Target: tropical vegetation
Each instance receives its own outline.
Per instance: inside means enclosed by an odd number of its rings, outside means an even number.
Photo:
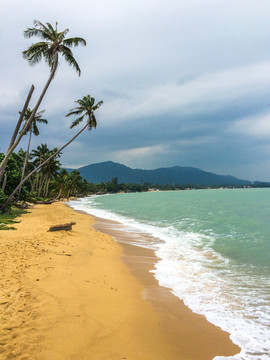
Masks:
[[[47,120],[42,118],[42,114],[46,111],[44,110],[41,111],[37,113],[36,113],[30,126],[28,130],[25,134],[29,133],[29,138],[26,153],[25,151],[25,156],[21,177],[21,181],[23,180],[29,156],[30,144],[31,144],[32,134],[36,136],[40,135],[39,134],[39,130],[37,124],[37,123],[41,123],[48,124]],[[32,114],[32,110],[29,108],[27,108],[25,113],[24,116],[24,120],[26,124]],[[18,190],[18,198],[17,198],[19,201],[21,190],[21,185]]]
[[[29,105],[34,89],[34,85],[32,85],[20,114],[6,154],[0,153],[0,208],[4,214],[12,205],[27,201],[34,202],[38,201],[49,202],[58,199],[87,194],[88,190],[88,183],[82,179],[78,171],[68,172],[61,168],[60,158],[62,150],[70,144],[86,129],[91,130],[97,126],[97,122],[94,112],[102,105],[102,101],[96,103],[94,98],[88,95],[76,101],[77,106],[71,110],[66,116],[78,116],[72,123],[70,127],[72,129],[86,119],[84,126],[62,146],[49,149],[47,144],[41,144],[30,152],[32,135],[39,136],[38,123],[49,123],[43,116],[44,110],[38,111],[45,94],[51,82],[54,78],[59,64],[59,57],[62,56],[66,61],[80,76],[81,70],[73,55],[72,48],[81,45],[86,45],[86,41],[80,37],[65,38],[70,29],[59,31],[57,21],[54,27],[49,23],[44,24],[34,19],[34,26],[26,29],[24,33],[26,38],[38,37],[41,41],[34,43],[26,50],[21,53],[31,66],[43,60],[48,64],[50,70],[49,77],[35,105],[31,111]],[[25,134],[28,134],[28,143],[25,150],[20,149],[16,154],[15,150]]]

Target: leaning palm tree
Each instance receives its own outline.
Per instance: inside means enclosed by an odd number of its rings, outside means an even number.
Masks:
[[[60,199],[66,197],[66,198],[69,196],[67,196],[69,192],[69,179],[70,175],[68,171],[65,169],[61,169],[61,171],[57,174],[52,182],[53,187],[52,194],[56,195],[57,196],[53,199],[55,200]]]
[[[34,28],[27,28],[24,33],[26,38],[31,38],[35,36],[39,37],[42,41],[31,45],[27,50],[23,51],[23,57],[28,61],[30,65],[34,65],[38,63],[43,59],[50,66],[50,76],[32,112],[32,114],[24,126],[16,140],[14,139],[8,150],[6,155],[0,166],[0,184],[9,157],[19,143],[22,137],[28,130],[48,88],[54,76],[59,64],[59,55],[62,55],[69,65],[73,67],[80,76],[81,72],[80,68],[73,55],[71,48],[81,45],[86,45],[86,41],[82,38],[78,37],[69,38],[65,38],[69,30],[68,28],[58,33],[57,22],[56,23],[55,28],[49,23],[44,24],[34,19]]]
[[[45,110],[41,110],[43,111],[38,112],[34,117],[28,131],[29,132],[29,136],[27,148],[21,176],[21,181],[24,177],[25,171],[27,164],[29,156],[29,153],[32,135],[38,136],[39,134],[39,130],[37,124],[37,123],[41,123],[48,124],[47,120],[42,118],[42,114],[46,111]],[[31,116],[33,111],[29,108],[27,108],[24,117],[25,122],[27,122]],[[17,200],[19,200],[21,191],[21,188],[19,188]]]
[[[57,175],[57,173],[60,169],[61,165],[59,160],[56,158],[60,156],[58,153],[58,155],[52,158],[40,169],[41,175],[41,180],[40,185],[38,191],[38,196],[43,195],[41,196],[46,197],[48,196],[49,188],[52,178]],[[53,155],[58,149],[54,149],[52,152]]]
[[[37,167],[32,172],[28,174],[16,188],[8,198],[5,203],[2,207],[2,212],[6,209],[9,203],[18,190],[19,187],[23,185],[23,183],[29,179],[32,175],[45,165],[53,158],[55,157],[65,148],[72,142],[86,129],[90,131],[97,126],[97,122],[94,113],[103,103],[103,100],[95,104],[95,99],[89,95],[82,98],[75,101],[79,106],[72,109],[66,116],[67,117],[74,115],[81,115],[76,120],[75,119],[69,128],[72,128],[78,125],[86,116],[87,118],[86,123],[80,131],[74,136],[64,145]]]
[[[37,167],[40,165],[53,154],[58,150],[57,148],[50,150],[46,144],[40,143],[42,144],[38,145],[36,149],[33,149],[30,155],[32,159],[32,161],[35,167]],[[41,182],[43,182],[43,178],[42,169],[38,171],[37,170],[33,183],[33,190],[34,190],[38,193],[41,186]]]
[[[79,193],[82,182],[82,178],[79,171],[77,170],[73,170],[70,174],[66,169],[62,169],[54,178],[52,182],[52,194],[56,194],[57,192],[57,196],[53,199],[55,200],[63,198],[69,199],[70,196],[75,196]]]
[[[103,101],[101,101],[96,104],[95,103],[95,99],[89,95],[88,95],[74,102],[80,105],[72,109],[71,110],[66,116],[67,117],[75,115],[81,115],[75,120],[73,122],[70,127],[71,128],[75,127],[76,126],[82,121],[83,121],[84,117],[87,116],[87,121],[85,126],[82,130],[82,131],[87,128],[89,129],[87,130],[92,130],[93,126],[95,129],[97,124],[94,112],[102,105]]]
[[[82,179],[82,178],[79,171],[77,170],[73,170],[69,175],[70,182],[69,183],[69,190],[67,195],[67,199],[69,199],[70,196],[74,196],[79,193],[81,183]]]

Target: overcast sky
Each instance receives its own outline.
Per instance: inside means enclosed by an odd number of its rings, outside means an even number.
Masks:
[[[30,67],[20,53],[38,39],[25,39],[22,32],[28,27],[32,27],[34,18],[42,22],[58,23],[58,30],[71,29],[67,37],[80,36],[87,40],[87,47],[74,48],[74,56],[82,69],[81,77],[61,59],[56,75],[40,108],[48,121],[48,125],[40,125],[40,136],[33,140],[33,147],[46,142],[49,147],[62,146],[79,128],[69,129],[72,119],[64,116],[76,105],[74,101],[88,94],[105,102],[96,113],[98,125],[96,130],[84,133],[64,151],[61,160],[64,166],[74,168],[93,163],[110,160],[135,168],[151,169],[176,165],[196,167],[220,174],[230,174],[244,179],[270,181],[270,0],[264,0],[91,0],[79,0],[73,1],[47,0],[42,2],[31,0],[0,0],[0,35],[1,51],[0,64],[0,152],[5,152],[15,125],[31,84],[35,84],[35,92],[29,107],[34,108],[35,102],[49,75],[49,67],[43,63]],[[26,148],[25,138],[19,146]]]

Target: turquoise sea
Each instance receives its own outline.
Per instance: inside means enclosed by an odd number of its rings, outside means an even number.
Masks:
[[[242,348],[241,353],[233,357],[218,357],[214,359],[270,360],[270,189],[226,189],[222,190],[202,190],[137,193],[94,196],[70,202],[69,205],[76,209],[86,211],[96,216],[118,221],[124,226],[126,231],[134,232],[139,235],[135,245],[154,249],[158,258],[153,272],[160,284],[167,287],[195,312],[205,315],[208,320],[231,334],[231,339]]]

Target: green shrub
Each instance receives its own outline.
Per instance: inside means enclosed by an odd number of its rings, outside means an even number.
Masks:
[[[0,205],[5,203],[5,202],[7,199],[7,195],[5,195],[3,191],[0,189]]]

